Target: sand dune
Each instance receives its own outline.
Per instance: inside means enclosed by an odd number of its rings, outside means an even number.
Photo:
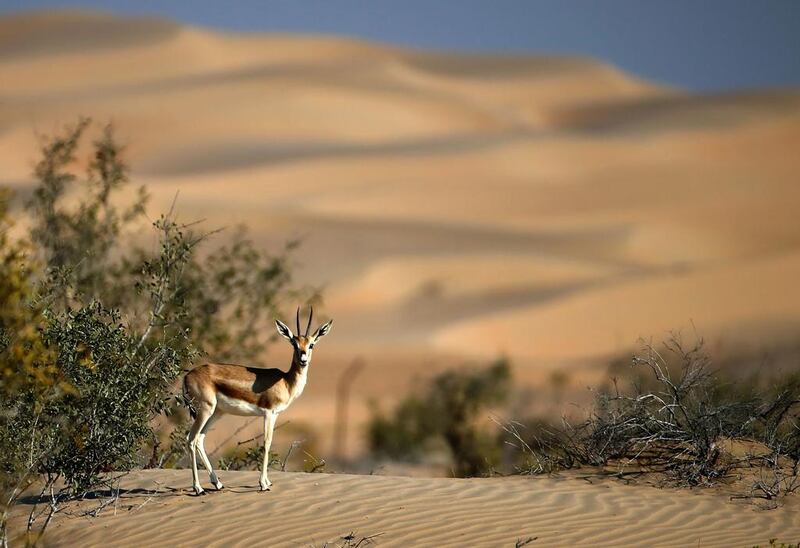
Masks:
[[[321,546],[353,531],[358,537],[375,535],[378,546],[513,546],[518,539],[536,538],[532,546],[739,546],[766,545],[772,537],[789,543],[800,535],[793,505],[766,512],[747,504],[735,504],[722,494],[657,489],[649,486],[629,486],[613,481],[590,482],[568,478],[496,478],[464,480],[271,472],[274,488],[268,493],[257,492],[257,472],[223,472],[226,490],[200,498],[188,495],[189,470],[135,472],[123,482],[122,488],[134,491],[124,495],[115,508],[109,507],[97,519],[57,516],[46,537],[47,546],[120,546],[168,544],[172,546]]]
[[[9,58],[19,57],[26,58],[51,55],[60,55],[90,51],[100,51],[106,49],[150,44],[154,42],[167,41],[179,31],[179,25],[162,19],[142,17],[134,17],[123,19],[93,12],[40,12],[6,16],[0,22],[0,54]]]
[[[683,95],[675,94],[643,99],[636,101],[597,102],[560,111],[558,118],[567,128],[577,126],[591,130],[608,132],[629,130],[635,132],[660,132],[692,129],[696,130],[722,128],[791,115],[795,116],[800,102],[800,92],[775,90],[755,93],[733,93],[721,96]]]
[[[800,253],[760,261],[744,265],[737,264],[686,272],[667,272],[660,276],[647,276],[645,280],[632,280],[624,286],[595,288],[538,306],[517,309],[513,312],[454,327],[438,336],[438,342],[447,347],[465,348],[477,352],[484,350],[490,356],[499,353],[540,356],[555,360],[566,355],[575,358],[586,358],[603,351],[610,357],[617,355],[628,345],[627,341],[641,339],[658,341],[668,337],[670,331],[682,328],[691,336],[692,331],[726,333],[740,344],[748,342],[754,346],[766,339],[783,336],[793,341],[800,326],[796,302],[787,296],[795,292],[794,279],[800,275]],[[518,338],[514,326],[524,325],[528,335]],[[751,320],[744,325],[738,325],[746,315]],[[494,349],[487,345],[488,340],[494,342]]]
[[[145,18],[127,19],[85,12],[52,12],[0,17],[0,182],[25,192],[31,186],[31,162],[37,153],[38,133],[52,133],[82,114],[114,123],[133,168],[134,181],[150,185],[153,213],[164,210],[180,189],[179,211],[185,219],[205,218],[211,227],[248,223],[257,242],[274,247],[297,235],[305,241],[297,258],[299,281],[325,287],[326,311],[337,319],[335,332],[317,353],[309,391],[294,412],[327,425],[313,410],[328,409],[331,382],[357,356],[369,356],[370,366],[388,376],[365,386],[358,407],[369,397],[391,397],[417,373],[438,365],[483,360],[505,351],[514,362],[519,378],[530,380],[555,367],[583,370],[634,347],[639,336],[659,338],[668,330],[695,324],[713,343],[771,345],[797,335],[800,294],[796,289],[799,250],[800,90],[774,90],[700,96],[646,82],[596,60],[568,57],[463,55],[421,51],[334,37],[224,33]],[[288,364],[287,348],[277,347],[265,360]]]

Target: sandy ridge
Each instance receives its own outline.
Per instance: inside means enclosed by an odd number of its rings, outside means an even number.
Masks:
[[[576,478],[541,478],[435,479],[272,472],[273,492],[256,493],[257,472],[222,473],[227,490],[201,498],[188,496],[188,471],[137,471],[124,481],[123,488],[148,490],[160,483],[160,493],[133,514],[125,508],[139,505],[150,495],[146,492],[124,496],[114,517],[112,511],[94,520],[59,517],[47,539],[54,546],[120,546],[169,544],[173,546],[319,546],[353,530],[362,535],[380,534],[378,546],[512,546],[517,538],[539,537],[533,546],[642,546],[726,546],[764,544],[772,537],[788,540],[800,538],[800,529],[793,506],[764,512],[711,493],[624,485],[611,480],[593,484]]]

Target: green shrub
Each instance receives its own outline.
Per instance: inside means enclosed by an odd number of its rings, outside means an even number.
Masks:
[[[392,414],[388,416],[375,406],[368,427],[368,442],[373,455],[398,459],[416,459],[423,452],[429,450],[431,442],[442,442],[448,447],[453,463],[453,474],[459,477],[482,475],[496,465],[500,449],[494,435],[478,427],[477,422],[481,412],[492,406],[502,404],[508,397],[511,381],[510,367],[504,359],[486,368],[479,370],[447,371],[435,377],[421,395],[411,395],[399,403]]]
[[[6,542],[8,510],[31,483],[43,477],[41,494],[48,497],[42,529],[64,501],[82,497],[91,491],[112,486],[114,473],[147,463],[155,465],[176,462],[182,421],[160,421],[168,426],[164,431],[154,431],[155,416],[176,411],[180,397],[173,396],[173,383],[200,355],[209,354],[215,359],[253,359],[271,339],[270,321],[282,296],[292,292],[289,260],[294,242],[275,256],[259,250],[240,230],[229,243],[201,256],[197,249],[209,236],[177,222],[172,210],[153,223],[159,242],[156,250],[139,247],[125,236],[144,213],[148,195],[143,187],[136,190],[131,205],[119,206],[129,182],[129,171],[110,127],[93,143],[85,177],[75,174],[76,155],[90,121],[82,120],[59,136],[42,141],[42,156],[34,171],[38,182],[27,205],[31,223],[28,237],[14,242],[0,232],[0,516],[0,543]],[[8,226],[8,194],[3,194],[0,223]],[[39,517],[35,507],[29,530]],[[170,441],[162,451],[164,437]]]

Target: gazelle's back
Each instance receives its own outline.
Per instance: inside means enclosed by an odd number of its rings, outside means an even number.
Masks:
[[[196,405],[200,404],[221,405],[221,411],[236,414],[254,414],[250,412],[244,413],[236,412],[238,407],[228,410],[230,402],[225,400],[234,400],[267,409],[280,402],[285,398],[284,373],[278,369],[262,369],[233,364],[219,363],[209,363],[198,367],[186,374],[184,383],[187,394]]]

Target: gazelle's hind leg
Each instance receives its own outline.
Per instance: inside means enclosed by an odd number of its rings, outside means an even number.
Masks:
[[[207,433],[215,422],[219,419],[220,415],[219,413],[214,412],[206,422],[200,432],[197,447],[200,457],[209,475],[211,482],[217,490],[222,490],[224,486],[214,471],[204,446],[204,441]]]
[[[190,430],[188,437],[188,444],[191,455],[192,470],[193,488],[197,495],[203,495],[204,491],[199,482],[197,466],[197,460],[198,446],[201,432],[204,427],[213,414],[214,410],[214,406],[207,403],[197,406],[197,416]]]

